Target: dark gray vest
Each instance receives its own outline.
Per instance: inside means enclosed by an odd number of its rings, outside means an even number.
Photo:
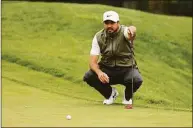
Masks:
[[[115,33],[111,34],[109,34],[103,29],[96,34],[96,37],[100,48],[101,56],[102,56],[100,61],[99,64],[102,64],[111,67],[117,66],[126,67],[132,66],[132,62],[135,64],[135,61],[132,61],[132,56],[132,52],[129,43],[129,41],[125,39],[124,32],[125,26],[121,25],[120,26],[119,30]]]

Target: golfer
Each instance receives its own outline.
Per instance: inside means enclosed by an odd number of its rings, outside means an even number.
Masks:
[[[108,11],[103,14],[104,29],[103,29],[96,33],[92,41],[92,47],[90,53],[90,58],[89,62],[90,70],[85,73],[83,80],[89,85],[97,90],[105,99],[103,102],[103,104],[109,105],[113,103],[115,99],[118,95],[118,92],[115,87],[110,86],[118,84],[125,86],[124,95],[122,103],[126,105],[132,105],[132,101],[133,93],[137,91],[143,82],[141,74],[140,74],[135,60],[133,57],[133,41],[135,37],[136,33],[136,26],[128,26],[120,25],[119,18],[119,14],[114,11]],[[99,59],[100,55],[101,57],[100,62]]]

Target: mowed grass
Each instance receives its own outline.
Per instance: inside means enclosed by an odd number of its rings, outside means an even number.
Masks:
[[[82,117],[83,113],[88,113],[88,119],[90,116],[90,121],[85,122],[81,121],[77,124],[84,126],[90,126],[90,122],[97,121],[91,126],[112,126],[111,123],[116,121],[113,115],[100,115],[100,113],[109,113],[129,116],[121,104],[124,88],[121,86],[116,86],[120,94],[114,105],[106,107],[101,104],[103,97],[83,82],[82,78],[84,74],[88,69],[88,61],[92,38],[96,32],[102,28],[102,15],[105,10],[116,10],[120,15],[121,23],[128,25],[135,25],[137,28],[137,35],[135,43],[136,58],[144,81],[142,86],[134,97],[135,108],[131,111],[133,118],[133,126],[138,126],[136,119],[148,115],[148,111],[159,111],[159,114],[169,118],[171,114],[173,119],[176,119],[175,123],[165,121],[159,122],[166,119],[156,113],[159,117],[151,120],[146,126],[178,126],[190,126],[190,116],[192,109],[192,31],[192,18],[158,15],[133,10],[101,5],[58,3],[30,2],[22,2],[2,1],[2,67],[3,107],[2,111],[3,115],[3,126],[11,126],[7,122],[11,115],[18,116],[17,120],[12,122],[12,126],[25,125],[25,122],[36,121],[35,115],[37,115],[45,109],[48,111],[39,115],[42,123],[36,125],[47,126],[45,122],[49,123],[53,126],[63,125],[63,122],[55,124],[59,118],[64,121],[68,109],[75,120],[79,110]],[[17,110],[16,102],[11,102],[13,96],[18,101],[23,100],[21,103],[25,104],[26,100],[33,101],[33,105],[38,106],[32,111],[27,111],[26,118],[22,118],[22,114],[15,114],[21,112],[22,108]],[[53,98],[47,98],[37,99],[38,95],[32,100],[33,96],[27,97],[28,93],[24,93],[25,89],[34,92],[38,91],[42,97],[51,97],[53,94]],[[178,110],[188,111],[181,122],[177,120],[181,113],[185,113]],[[115,126],[132,126],[130,122],[122,124],[120,119]],[[46,115],[53,114],[55,110],[57,118],[45,116],[50,119],[41,118]],[[95,114],[97,118],[106,117],[103,124],[98,123]],[[52,108],[47,106],[47,104],[55,104],[57,105]],[[148,109],[146,114],[141,111],[146,111],[146,107],[155,109]],[[64,104],[73,109],[69,110]],[[29,123],[31,127],[36,124]],[[167,109],[174,111],[163,111]],[[78,117],[79,121],[84,119]],[[58,106],[62,106],[57,111]],[[71,127],[71,122],[67,122]],[[15,89],[11,90],[13,85]],[[76,109],[85,107],[85,109]],[[6,94],[8,99],[5,100]],[[137,111],[142,112],[140,115]],[[88,112],[87,109],[93,111]],[[29,117],[32,113],[32,118]]]
[[[2,66],[8,73],[3,72],[2,83],[3,84],[2,89],[3,94],[2,101],[2,126],[13,127],[38,127],[36,126],[43,127],[76,127],[74,126],[82,127],[86,126],[95,127],[105,126],[112,127],[125,127],[150,126],[154,127],[159,126],[187,126],[191,126],[192,115],[191,112],[168,110],[147,108],[139,107],[135,107],[131,110],[124,109],[124,106],[121,104],[117,104],[109,106],[105,106],[101,104],[101,102],[89,100],[91,96],[82,94],[83,93],[89,93],[89,90],[81,89],[77,90],[76,89],[77,93],[73,93],[73,91],[69,91],[74,89],[73,84],[71,85],[60,78],[57,78],[47,74],[31,70],[28,69],[28,68],[2,61],[4,62]],[[18,79],[15,73],[16,72],[19,74],[28,73],[25,75],[23,75],[23,79]],[[53,88],[58,88],[62,89],[63,94],[58,93],[53,91]],[[73,118],[70,120],[66,120],[66,117],[69,113]],[[40,86],[46,87],[52,89],[49,91],[41,87],[35,87]],[[79,98],[75,96],[81,96],[86,99]],[[15,75],[10,75],[13,73]],[[13,70],[17,69],[16,71]],[[31,79],[30,81],[29,76]]]

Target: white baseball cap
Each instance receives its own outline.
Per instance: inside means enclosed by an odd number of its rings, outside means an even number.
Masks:
[[[119,21],[119,16],[117,12],[113,11],[106,11],[103,15],[103,22],[107,20],[111,20],[111,21],[115,22]]]

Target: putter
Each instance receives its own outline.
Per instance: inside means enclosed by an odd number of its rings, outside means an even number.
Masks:
[[[131,49],[132,51],[132,106],[133,104],[133,75],[134,71],[133,67],[134,59],[133,57],[134,53],[133,48]]]
[[[131,54],[132,64],[132,99],[131,97],[132,101],[132,105],[130,105],[130,104],[125,106],[126,109],[132,109],[133,107],[132,108],[133,104],[133,74],[134,70],[133,72],[134,68],[133,70],[134,57],[132,56],[134,56],[133,45],[133,41],[134,40],[130,41],[130,45],[129,45],[131,49],[132,55]]]

